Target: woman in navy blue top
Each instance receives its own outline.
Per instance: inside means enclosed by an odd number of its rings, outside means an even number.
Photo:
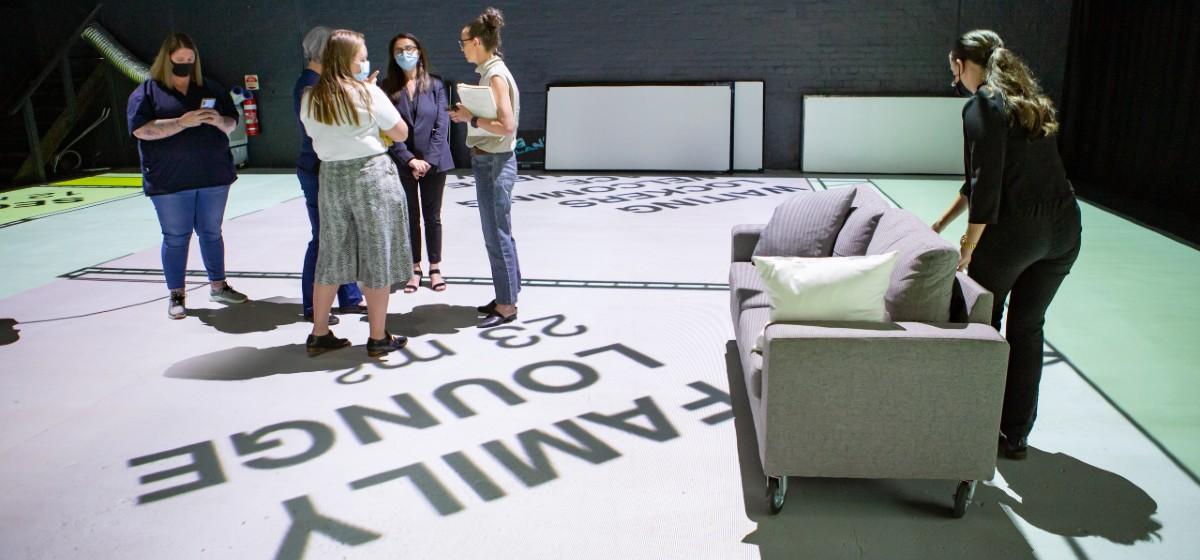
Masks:
[[[162,255],[164,274],[170,294],[168,316],[175,320],[186,316],[184,282],[190,237],[193,229],[197,234],[204,263],[210,283],[210,296],[213,301],[229,304],[246,302],[247,297],[233,289],[225,280],[222,222],[230,185],[237,179],[227,136],[237,126],[237,112],[227,91],[214,81],[202,78],[199,54],[193,41],[184,33],[171,33],[163,42],[150,71],[151,78],[135,89],[128,99],[128,128],[138,141],[144,190],[155,206],[163,234]]]
[[[443,83],[439,78],[428,73],[429,66],[426,52],[413,34],[401,33],[391,40],[387,75],[382,85],[410,130],[407,141],[391,145],[390,152],[400,170],[400,176],[407,198],[408,218],[414,265],[412,278],[404,287],[406,293],[415,293],[422,279],[421,220],[423,216],[430,275],[430,288],[436,291],[444,291],[447,286],[441,274],[442,227],[440,214],[447,171],[454,167],[448,143],[449,118],[447,94]]]
[[[960,37],[949,57],[955,85],[965,87],[972,95],[963,110],[965,183],[954,203],[932,227],[939,232],[965,211],[969,212],[967,229],[960,241],[960,270],[966,268],[970,277],[994,294],[992,324],[999,332],[1008,299],[1008,315],[1005,334],[1010,350],[1000,429],[1005,457],[1022,460],[1027,454],[1027,440],[1036,416],[1044,346],[1043,325],[1047,309],[1078,256],[1081,243],[1080,211],[1057,149],[1056,134],[1059,127],[1051,100],[1044,95],[1026,65],[1005,47],[999,36],[988,30],[974,30]]]
[[[304,257],[301,280],[303,313],[304,321],[313,322],[313,294],[316,264],[319,247],[320,224],[318,198],[320,161],[313,148],[312,140],[300,118],[301,99],[306,88],[314,86],[318,83],[322,69],[321,60],[333,29],[323,26],[316,26],[308,32],[301,43],[307,62],[306,67],[298,78],[293,91],[294,108],[300,133],[301,145],[296,164],[298,177],[305,199],[311,230],[311,237]],[[339,303],[338,311],[344,313],[365,313],[366,309],[361,291],[356,283],[347,283],[338,287],[337,296]],[[340,320],[335,316],[329,316],[329,325],[338,325]]]

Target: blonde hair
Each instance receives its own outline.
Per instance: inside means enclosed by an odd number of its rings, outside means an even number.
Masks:
[[[174,64],[170,57],[174,52],[182,48],[186,48],[193,51],[195,58],[194,64],[189,80],[196,85],[203,85],[200,54],[193,41],[187,34],[172,31],[163,41],[150,69],[150,78],[162,84],[169,85],[175,76],[172,72]]]
[[[1002,40],[995,32],[988,30],[973,30],[963,35],[957,41],[951,56],[957,59],[972,61],[984,68],[986,86],[993,92],[1003,93],[1005,107],[1011,122],[1021,127],[1033,138],[1054,136],[1059,127],[1053,102],[1043,93],[1039,84],[1025,63],[1011,51],[1005,48]],[[990,96],[995,93],[984,92]]]
[[[331,34],[327,42],[321,59],[322,71],[317,84],[308,88],[309,102],[307,115],[324,124],[331,125],[340,125],[344,122],[358,126],[360,123],[351,92],[357,93],[360,105],[367,108],[370,104],[370,94],[365,84],[354,77],[353,66],[359,50],[365,48],[364,36],[360,33],[344,29],[337,29]]]

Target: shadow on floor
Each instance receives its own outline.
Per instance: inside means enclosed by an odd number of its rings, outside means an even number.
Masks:
[[[952,519],[950,514],[956,482],[948,480],[879,480],[789,477],[788,499],[781,513],[773,516],[768,513],[765,475],[762,470],[755,430],[735,342],[729,341],[726,350],[727,372],[734,412],[746,516],[759,526],[742,541],[758,546],[763,560],[806,558],[1035,558],[1034,551],[1001,505],[1009,506],[1014,513],[1041,529],[1067,537],[1100,536],[1124,545],[1148,538],[1161,526],[1150,517],[1157,505],[1145,492],[1125,479],[1062,454],[1049,454],[1033,450],[1025,462],[1000,461],[999,470],[1013,491],[1027,498],[1019,502],[1000,489],[981,483],[964,519]]]
[[[18,323],[15,319],[7,318],[0,318],[0,346],[12,344],[18,341],[20,337],[19,332],[21,330],[14,328]]]
[[[1045,531],[1066,537],[1099,537],[1124,545],[1161,538],[1157,532],[1163,527],[1153,516],[1157,510],[1157,502],[1139,487],[1122,476],[1093,466],[1063,453],[1049,453],[1031,448],[1025,461],[1000,461],[997,468],[1010,489],[1022,498],[1018,500],[994,487],[981,488],[980,499],[1002,503],[1027,522]]]
[[[391,334],[412,337],[434,334],[448,335],[455,334],[466,328],[474,328],[483,317],[474,307],[468,306],[441,304],[429,304],[415,307],[408,313],[389,314],[385,326]],[[364,316],[360,319],[365,322],[368,318]]]
[[[260,332],[268,332],[287,325],[303,322],[302,305],[297,301],[281,297],[274,297],[262,300],[253,300],[240,304],[226,306],[214,309],[196,308],[188,310],[188,316],[197,318],[203,323],[224,333],[235,334],[246,334]]]

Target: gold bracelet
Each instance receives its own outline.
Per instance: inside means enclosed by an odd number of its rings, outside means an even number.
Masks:
[[[968,242],[968,238],[967,235],[963,235],[960,240],[960,246],[967,248],[971,248],[976,247],[977,243]]]

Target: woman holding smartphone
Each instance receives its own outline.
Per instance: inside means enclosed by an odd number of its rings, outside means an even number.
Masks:
[[[517,173],[517,160],[514,152],[520,111],[520,96],[515,80],[502,59],[500,31],[505,22],[499,10],[489,7],[460,31],[459,44],[467,61],[476,64],[476,72],[481,76],[479,85],[490,87],[497,109],[496,118],[479,118],[459,103],[450,113],[451,120],[460,123],[469,123],[467,142],[472,151],[472,167],[476,185],[476,192],[484,239],[490,263],[496,297],[493,301],[476,309],[486,314],[478,327],[488,328],[514,321],[517,317],[517,296],[520,290],[521,275],[511,221],[511,196]]]
[[[163,42],[150,70],[150,79],[137,87],[129,97],[127,109],[128,127],[138,141],[144,191],[154,205],[163,235],[161,255],[165,279],[169,290],[168,316],[174,320],[186,317],[185,294],[185,275],[191,233],[196,232],[209,281],[211,300],[227,304],[244,303],[248,297],[230,287],[225,278],[222,222],[230,185],[237,179],[227,136],[237,125],[237,112],[227,91],[219,84],[202,76],[199,52],[190,37],[182,33],[171,33]]]

